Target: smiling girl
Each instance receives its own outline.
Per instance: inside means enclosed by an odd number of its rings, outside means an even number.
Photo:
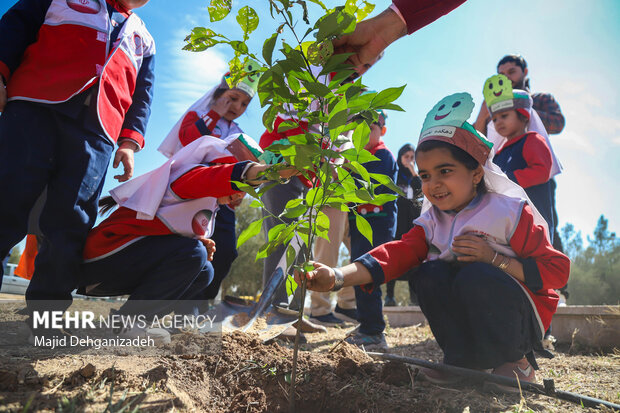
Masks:
[[[415,227],[400,239],[377,247],[348,265],[337,269],[313,262],[314,270],[306,274],[308,289],[320,291],[337,290],[343,286],[358,285],[369,291],[417,266],[414,284],[421,308],[444,355],[443,363],[464,367],[489,370],[496,374],[514,378],[515,373],[521,381],[534,381],[536,364],[532,351],[540,349],[543,335],[557,306],[558,296],[552,289],[565,284],[569,273],[569,259],[551,247],[544,221],[535,208],[531,207],[522,189],[511,182],[488,161],[492,145],[465,121],[470,116],[473,103],[469,94],[455,94],[443,99],[428,113],[416,152],[416,160],[424,194],[430,204],[419,218],[414,221]],[[431,382],[446,383],[457,381],[458,377],[432,370],[423,370],[422,374]],[[470,109],[442,117],[446,107]]]

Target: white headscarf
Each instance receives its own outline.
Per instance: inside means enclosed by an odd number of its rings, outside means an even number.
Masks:
[[[111,190],[110,193],[114,200],[121,206],[137,211],[137,219],[152,220],[155,216],[168,187],[170,178],[172,172],[187,165],[196,165],[209,163],[219,158],[230,157],[231,153],[227,149],[228,144],[239,136],[235,135],[223,139],[207,136],[202,137],[183,147],[160,167],[128,181]],[[244,139],[252,141],[249,136],[244,135]]]
[[[221,84],[214,87],[194,103],[189,108],[181,117],[168,134],[157,150],[169,158],[179,151],[183,146],[179,139],[180,128],[183,120],[190,111],[196,112],[201,118],[211,110],[211,103],[216,90],[221,87]],[[232,135],[243,133],[243,132],[236,122],[220,118],[217,125],[220,130],[220,137],[226,137]]]

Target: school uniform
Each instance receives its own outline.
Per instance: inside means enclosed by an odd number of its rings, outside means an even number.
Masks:
[[[361,287],[368,291],[374,291],[384,282],[398,277],[414,266],[420,266],[414,278],[414,285],[421,307],[444,354],[444,363],[473,368],[493,368],[507,361],[515,361],[538,348],[558,304],[558,296],[553,289],[564,285],[568,278],[570,262],[566,256],[552,248],[544,227],[537,224],[533,212],[525,200],[494,193],[477,195],[461,212],[443,211],[433,206],[415,220],[415,227],[399,240],[379,246],[356,260],[370,270],[373,282]],[[481,236],[498,253],[515,258],[522,263],[526,282],[521,282],[491,264],[481,263],[459,263],[451,247],[454,237],[467,234]]]
[[[393,240],[395,235],[397,210],[396,201],[390,201],[380,206],[369,204],[357,205],[357,212],[368,221],[373,231],[372,244],[359,232],[355,223],[355,215],[349,212],[349,226],[351,242],[351,261],[355,260],[375,247],[384,244]],[[368,292],[357,285],[355,289],[358,318],[360,325],[359,330],[362,334],[373,335],[382,333],[385,327],[382,310],[381,292],[380,287]],[[396,161],[384,142],[380,142],[368,151],[380,159],[365,163],[364,167],[371,173],[378,173],[388,176],[395,182],[398,169]],[[395,193],[384,186],[379,186],[376,193]]]
[[[110,3],[93,1],[81,2],[62,0],[20,0],[0,19],[0,71],[7,84],[8,102],[0,120],[0,191],[11,196],[11,201],[0,206],[0,252],[6,251],[25,236],[29,213],[40,194],[47,186],[47,199],[40,218],[40,227],[45,237],[36,260],[36,269],[26,294],[27,301],[49,299],[64,300],[56,303],[62,311],[71,303],[71,292],[76,286],[83,245],[87,232],[95,222],[98,200],[115,143],[129,140],[142,147],[152,96],[155,44],[144,24],[137,15],[118,10]]]
[[[543,137],[535,132],[529,132],[521,136],[506,142],[495,156],[493,162],[501,168],[512,181],[518,184],[523,188],[534,205],[546,221],[550,230],[550,237],[553,242],[553,228],[555,227],[553,217],[553,205],[552,201],[553,189],[549,179],[552,163],[551,152]]]
[[[113,196],[120,206],[105,220],[89,232],[84,251],[83,275],[80,280],[81,290],[90,295],[109,295],[130,294],[130,300],[202,300],[204,291],[213,279],[213,266],[206,260],[207,254],[205,248],[197,237],[212,237],[219,208],[217,198],[235,193],[239,189],[230,181],[241,181],[246,171],[251,165],[249,161],[221,165],[222,159],[212,147],[218,145],[222,151],[227,143],[215,138],[205,137],[189,145],[159,168],[112,191]],[[200,163],[200,151],[213,156]],[[186,158],[195,155],[194,160]]]

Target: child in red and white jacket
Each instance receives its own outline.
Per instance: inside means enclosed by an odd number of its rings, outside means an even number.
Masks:
[[[570,260],[551,246],[545,221],[529,201],[522,188],[510,181],[489,159],[492,145],[466,122],[474,106],[470,94],[460,93],[443,98],[428,114],[417,146],[416,160],[424,194],[428,203],[412,229],[399,240],[378,246],[349,265],[336,269],[314,262],[315,269],[305,275],[310,290],[324,291],[337,290],[343,286],[358,285],[369,291],[379,288],[382,283],[397,278],[413,267],[419,266],[414,278],[414,284],[421,308],[444,355],[444,363],[468,368],[491,369],[493,373],[530,382],[535,380],[533,350],[542,350],[541,341],[559,301],[554,289],[565,284],[569,274]],[[434,383],[447,383],[458,381],[459,377],[432,370],[423,370],[423,375]],[[300,282],[302,274],[295,274]]]
[[[230,73],[223,74],[220,83],[195,102],[190,107],[173,127],[158,149],[162,153],[169,158],[185,146],[203,136],[211,136],[223,139],[233,135],[238,135],[244,132],[236,121],[246,110],[257,90],[258,76],[255,71],[260,68],[257,62],[249,61],[244,68],[247,73],[236,86],[231,87],[228,83]],[[236,222],[235,208],[241,202],[241,198],[235,203],[223,206],[218,213],[212,238],[219,246],[213,258],[214,278],[204,294],[204,298],[213,299],[217,296],[222,282],[229,272],[232,264],[238,255],[236,247],[237,240],[235,226]]]
[[[100,296],[129,294],[129,299],[120,309],[121,314],[133,315],[138,311],[147,317],[166,314],[171,309],[164,305],[180,300],[202,300],[202,293],[213,279],[213,268],[209,262],[214,252],[215,243],[210,240],[219,208],[240,198],[243,194],[232,181],[244,182],[255,185],[259,183],[257,176],[269,166],[247,161],[237,161],[226,148],[230,141],[207,136],[195,141],[179,151],[162,166],[112,190],[112,204],[121,206],[89,233],[84,251],[84,262],[78,290],[88,295]]]
[[[133,172],[133,153],[144,146],[144,135],[150,111],[154,78],[154,42],[143,22],[132,10],[145,4],[149,0],[20,0],[0,19],[0,179],[0,190],[11,195],[12,201],[0,205],[0,253],[6,251],[25,236],[29,212],[40,194],[47,186],[47,198],[39,222],[45,238],[37,258],[36,269],[26,294],[30,310],[37,300],[57,300],[53,306],[58,310],[65,310],[71,303],[71,291],[76,287],[84,240],[96,217],[98,200],[115,143],[119,146],[114,157],[114,168],[123,163],[124,173],[116,177],[121,182],[129,179]]]

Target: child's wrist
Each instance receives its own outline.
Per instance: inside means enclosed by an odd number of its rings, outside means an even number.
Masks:
[[[137,152],[139,149],[139,145],[135,142],[129,139],[124,139],[119,145],[119,149],[130,149],[134,152]]]

